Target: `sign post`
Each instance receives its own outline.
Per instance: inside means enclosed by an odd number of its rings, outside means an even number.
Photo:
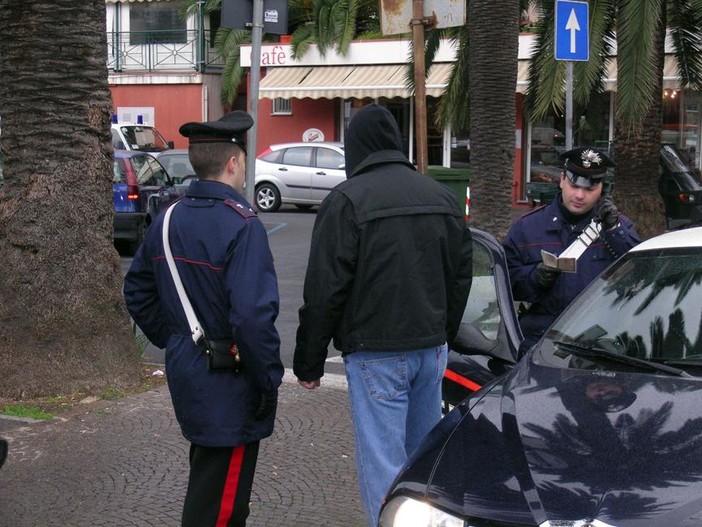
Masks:
[[[439,0],[380,0],[381,14],[381,30],[383,35],[404,34],[411,27],[414,54],[415,116],[415,139],[417,147],[416,158],[417,171],[426,175],[428,163],[428,154],[426,88],[425,27],[443,28],[464,25],[466,17],[466,2]]]
[[[589,61],[589,4],[583,1],[561,0],[556,0],[555,25],[555,59],[566,61],[566,151],[573,148],[573,99],[572,95],[573,89],[573,61]]]
[[[254,204],[255,166],[257,145],[259,94],[258,89],[260,81],[260,60],[262,36],[264,32],[275,34],[286,34],[288,30],[287,0],[231,0],[222,0],[222,27],[237,29],[251,29],[252,50],[251,55],[251,67],[248,92],[248,110],[254,119],[254,124],[247,134],[247,152],[244,197],[250,204]]]

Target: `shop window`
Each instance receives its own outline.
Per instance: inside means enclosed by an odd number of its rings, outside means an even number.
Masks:
[[[131,3],[129,8],[130,24],[130,45],[140,45],[158,43],[187,43],[187,27],[185,19],[181,15],[180,11],[183,6],[181,2],[147,2],[143,3]]]
[[[290,99],[277,98],[273,99],[272,110],[272,115],[292,115],[292,105]]]

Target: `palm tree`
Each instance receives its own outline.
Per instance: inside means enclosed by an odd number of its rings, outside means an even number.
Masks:
[[[511,210],[514,167],[514,133],[516,117],[515,85],[516,87],[520,13],[527,7],[527,2],[492,2],[488,0],[469,0],[467,7],[467,26],[446,30],[440,35],[430,30],[427,40],[427,64],[430,69],[433,56],[440,42],[439,36],[446,36],[453,41],[457,50],[456,61],[452,69],[446,92],[439,102],[438,123],[441,128],[450,126],[455,133],[469,132],[471,144],[471,175],[470,179],[471,199],[471,224],[490,231],[499,238],[505,235],[512,221]]]
[[[119,257],[113,246],[112,151],[110,136],[111,102],[106,70],[107,54],[104,0],[4,0],[0,5],[0,107],[5,184],[0,191],[0,298],[0,397],[16,398],[63,394],[127,385],[140,381],[138,355],[121,293],[122,279]]]
[[[636,222],[638,231],[646,238],[665,229],[664,214],[651,214],[663,208],[657,192],[658,159],[661,137],[661,103],[665,30],[669,30],[682,85],[702,90],[702,3],[697,0],[608,0],[590,3],[590,61],[574,64],[574,103],[584,109],[595,93],[601,92],[607,64],[617,47],[617,83],[614,151],[617,163],[615,189],[627,189],[616,193],[616,198],[622,209]],[[565,65],[553,58],[554,4],[552,0],[540,0],[541,19],[537,27],[536,51],[530,66],[527,104],[533,120],[539,120],[551,110],[562,111]]]

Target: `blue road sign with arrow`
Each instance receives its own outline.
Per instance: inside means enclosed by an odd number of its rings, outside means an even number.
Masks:
[[[589,61],[589,6],[588,2],[576,1],[556,0],[555,33],[555,59],[569,61]]]

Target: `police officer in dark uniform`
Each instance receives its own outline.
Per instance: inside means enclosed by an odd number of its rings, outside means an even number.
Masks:
[[[182,526],[244,526],[249,512],[249,502],[260,440],[271,435],[274,423],[278,389],[284,372],[279,353],[280,340],[274,324],[279,311],[279,300],[276,275],[265,229],[241,194],[245,179],[245,133],[254,123],[246,112],[234,111],[214,122],[186,123],[179,132],[190,140],[189,158],[199,179],[190,185],[185,197],[174,206],[168,232],[171,251],[186,292],[208,339],[230,339],[237,345],[241,371],[210,369],[202,341],[194,344],[188,322],[165,258],[162,237],[164,215],[159,215],[149,229],[125,279],[124,293],[128,309],[134,320],[153,344],[166,349],[166,374],[175,412],[183,434],[190,443],[190,473],[182,520]]]
[[[611,263],[641,241],[631,221],[620,213],[609,195],[603,195],[603,182],[608,168],[616,166],[603,152],[592,148],[577,148],[561,154],[564,165],[560,180],[560,192],[552,203],[525,214],[512,225],[503,243],[515,300],[528,303],[529,307],[519,315],[524,337],[520,350],[520,356],[536,343],[555,319],[584,288]],[[563,272],[543,265],[541,253],[542,249],[556,255],[560,254],[578,238],[594,217],[601,225],[601,234],[577,260],[577,272]]]

